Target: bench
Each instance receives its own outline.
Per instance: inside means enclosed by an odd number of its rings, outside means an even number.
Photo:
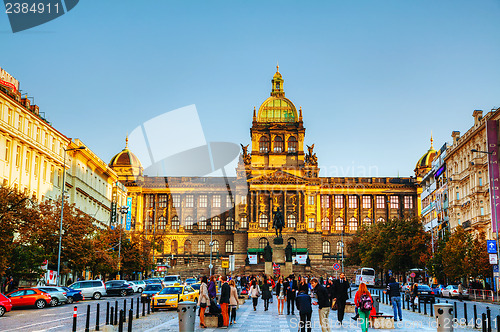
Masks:
[[[355,304],[352,302],[348,302],[350,301],[346,302],[345,307],[345,308],[344,312],[347,313],[355,313]]]
[[[218,315],[205,314],[205,325],[209,328],[217,328],[218,326]]]
[[[243,305],[245,302],[245,298],[243,297],[239,297],[238,299],[238,303],[239,305]]]
[[[381,313],[377,313],[376,315],[370,317],[370,324],[372,328],[377,329],[394,329],[394,323],[393,316],[389,315],[385,315]]]

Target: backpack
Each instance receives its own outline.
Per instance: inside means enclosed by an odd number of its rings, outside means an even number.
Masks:
[[[373,304],[371,299],[369,295],[365,294],[362,294],[359,301],[359,306],[360,310],[365,311],[371,311],[373,307]]]

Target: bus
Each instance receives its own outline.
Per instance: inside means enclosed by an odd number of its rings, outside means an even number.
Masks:
[[[371,268],[364,267],[356,271],[356,274],[355,285],[361,285],[359,284],[363,282],[368,286],[375,286],[375,269]]]

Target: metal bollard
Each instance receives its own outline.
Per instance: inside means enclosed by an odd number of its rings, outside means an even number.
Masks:
[[[454,318],[457,319],[457,302],[454,302]]]
[[[87,305],[87,314],[86,319],[85,332],[89,332],[90,330],[90,305]]]
[[[106,324],[104,325],[109,325],[109,318],[110,304],[111,303],[107,302],[106,315]]]
[[[134,298],[132,298],[131,301],[131,305],[130,309],[132,309],[133,311],[134,307],[133,309],[134,305]]]
[[[123,332],[123,317],[124,315],[123,310],[120,310],[119,315],[119,319],[118,330],[119,332]]]
[[[118,311],[119,309],[118,302],[119,301],[115,300],[115,310],[114,325],[117,325],[118,323]]]
[[[111,306],[110,315],[111,313],[110,325],[114,325],[114,318],[113,320],[114,312],[114,308],[115,307]]]
[[[487,331],[486,322],[486,314],[484,313],[482,313],[482,332],[486,332]]]
[[[99,326],[100,320],[99,322],[100,314],[100,303],[97,303],[96,316],[96,320],[95,331],[99,331]]]
[[[496,323],[495,321],[497,328],[497,332],[500,332],[500,315],[497,315],[496,318]]]
[[[491,322],[491,311],[489,307],[489,306],[486,307],[487,323],[487,331],[490,332],[492,331]]]
[[[424,307],[424,315],[427,315],[427,302],[425,299],[423,303]]]
[[[463,303],[464,307],[464,316],[466,324],[467,326],[468,322],[468,318],[467,307],[466,302]]]
[[[421,302],[419,297],[417,301],[418,305],[418,313],[421,313]]]
[[[437,303],[440,303],[440,299],[437,299]]]
[[[151,304],[152,303],[148,302],[147,307],[147,313],[149,316],[150,312],[150,308]]]
[[[142,315],[144,318],[145,314],[145,302],[143,302],[142,305]]]
[[[123,320],[125,324],[126,322],[126,316],[127,308],[126,310],[127,306],[127,301],[128,300],[124,299],[124,305],[123,309],[124,315]]]
[[[127,330],[128,332],[132,332],[132,328],[133,314],[133,309],[130,309],[129,312],[128,328]]]
[[[404,311],[405,307],[405,299],[403,296],[402,303],[402,308]]]
[[[138,299],[136,307],[136,319],[139,319],[139,299]]]
[[[433,308],[433,303],[434,302],[430,301],[430,310],[429,315],[432,316],[433,316],[433,311],[434,313]]]
[[[479,327],[477,323],[478,318],[477,315],[477,308],[475,303],[473,306],[474,325],[474,328],[477,329],[479,329]]]
[[[72,331],[75,332],[76,332],[77,324],[77,306],[74,306],[73,321]]]

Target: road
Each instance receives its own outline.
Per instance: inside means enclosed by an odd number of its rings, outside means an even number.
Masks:
[[[29,331],[33,332],[50,331],[71,331],[73,323],[73,317],[74,307],[77,306],[77,331],[84,331],[86,322],[87,312],[87,306],[90,305],[90,329],[93,330],[96,325],[96,320],[97,304],[100,305],[99,323],[101,331],[106,321],[106,310],[107,302],[109,302],[111,307],[115,306],[116,301],[118,301],[119,310],[124,308],[124,299],[127,303],[127,311],[129,310],[133,298],[134,308],[134,318],[135,320],[137,302],[139,298],[139,293],[134,295],[123,297],[104,297],[100,300],[91,300],[81,301],[77,303],[61,305],[56,307],[47,307],[43,309],[27,308],[14,309],[0,318],[0,329],[5,332],[8,331]],[[161,316],[161,319],[167,320],[178,316],[175,310],[169,311],[162,311],[154,313],[155,316]],[[142,304],[140,304],[140,315],[142,318]],[[147,307],[145,315],[147,316]]]

